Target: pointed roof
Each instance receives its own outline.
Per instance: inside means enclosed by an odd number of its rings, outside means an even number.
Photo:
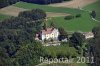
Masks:
[[[47,28],[48,29],[44,30],[45,29],[41,30],[42,33],[46,35],[47,34],[53,33],[51,32],[55,29],[53,28]]]

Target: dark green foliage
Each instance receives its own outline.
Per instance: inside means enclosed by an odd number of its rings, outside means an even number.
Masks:
[[[50,27],[54,28],[55,27],[56,27],[54,22],[51,22]]]
[[[74,16],[72,15],[68,15],[70,16],[67,16],[63,19],[68,20],[74,19]]]
[[[2,8],[9,5],[14,4],[19,1],[21,0],[0,0],[0,8]]]
[[[45,30],[47,30],[47,25],[48,24],[44,23],[43,28]]]
[[[60,3],[64,1],[71,1],[69,0],[20,0],[22,1],[31,3],[42,4],[47,4],[56,3]]]
[[[62,27],[58,29],[60,34],[59,37],[59,39],[60,41],[66,38],[68,38],[68,35],[66,31],[62,28]]]
[[[85,40],[85,36],[83,34],[76,32],[75,32],[70,39],[70,40],[74,45],[75,47],[78,46],[82,47],[82,45]]]
[[[76,14],[75,16],[71,15],[67,16],[66,15],[64,19],[67,20],[71,20],[72,19],[81,17],[81,14]]]
[[[93,56],[94,58],[94,62],[96,62],[90,65],[95,66],[100,66],[100,26],[93,28],[94,38],[95,39],[92,39],[89,43],[89,48],[90,46],[89,53],[90,51],[90,56]]]
[[[32,20],[36,20],[45,19],[46,18],[46,14],[43,10],[39,9],[32,9],[34,10],[21,12],[19,13],[19,17],[21,17],[28,18]]]
[[[52,46],[44,47],[45,51],[45,53],[46,57],[51,58],[61,58],[64,57],[62,58],[66,57],[67,58],[72,57],[76,57],[78,55],[75,48],[71,47],[69,47],[66,43],[62,43],[64,44],[60,46]]]
[[[96,18],[96,12],[94,11],[91,12],[91,17]]]
[[[13,18],[5,20],[6,21],[0,22],[0,66],[34,66],[39,63],[39,58],[40,56],[44,56],[44,53],[41,45],[42,45],[41,43],[37,42],[34,40],[35,34],[37,32],[36,28],[37,29],[36,27],[40,25],[42,23],[40,22],[34,22],[28,19],[26,19],[22,17],[13,17]],[[38,25],[36,24],[38,23]]]
[[[95,38],[99,38],[100,36],[100,27],[98,26],[96,27],[94,27],[92,31],[94,34],[94,36]]]
[[[60,35],[66,37],[67,39],[68,34],[67,33],[64,29],[64,27],[63,29],[62,27],[58,29],[60,33]]]
[[[74,17],[78,18],[81,17],[81,14],[78,14]]]
[[[37,42],[35,42],[31,44],[25,44],[22,46],[21,47],[17,53],[16,54],[16,58],[17,62],[15,61],[13,62],[17,65],[18,62],[20,66],[28,66],[26,65],[30,66],[34,66],[39,63],[39,57],[42,56],[43,56],[43,52],[42,48],[41,43]]]

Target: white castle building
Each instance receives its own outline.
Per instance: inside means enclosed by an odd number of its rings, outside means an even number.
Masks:
[[[39,34],[36,34],[36,39],[46,40],[45,39],[47,40],[52,39],[56,39],[57,41],[59,34],[59,30],[55,28],[47,28],[42,30],[41,30]]]

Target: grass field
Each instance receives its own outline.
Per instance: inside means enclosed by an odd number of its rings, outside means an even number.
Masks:
[[[49,21],[53,21],[57,27],[62,27],[67,31],[80,31],[87,32],[92,30],[92,28],[98,24],[100,23],[94,21],[90,18],[89,13],[84,13],[83,12],[82,17],[73,19],[71,20],[65,20],[64,17],[59,17],[51,18],[53,19]],[[49,23],[50,25],[50,22]]]
[[[90,11],[95,10],[97,14],[97,18],[96,19],[100,20],[100,0],[98,0],[98,1],[85,7],[83,8]]]
[[[6,15],[0,14],[0,21],[10,18],[10,16]]]
[[[87,6],[89,4],[96,2],[98,0],[72,0],[70,1],[59,3],[54,4],[56,3],[52,4],[48,5],[50,6],[57,7],[63,7],[76,8]]]
[[[81,31],[86,32],[91,31],[93,27],[97,25],[98,23],[92,20],[90,17],[89,13],[82,11],[78,9],[74,9],[61,7],[52,7],[44,5],[40,5],[27,3],[23,2],[18,2],[18,3],[13,6],[16,6],[22,8],[28,9],[39,8],[45,10],[46,12],[50,12],[63,13],[71,14],[75,15],[81,13],[82,15],[82,17],[76,19],[68,20],[64,20],[64,17],[56,17],[52,18],[52,21],[55,22],[56,26],[58,27],[62,27],[67,31]]]
[[[59,13],[63,13],[74,14],[80,13],[84,12],[77,9],[68,8],[60,7],[53,7],[44,5],[40,5],[34,4],[23,2],[19,2],[17,3],[13,6],[21,7],[19,8],[32,9],[37,8],[42,9],[47,12],[54,12]]]

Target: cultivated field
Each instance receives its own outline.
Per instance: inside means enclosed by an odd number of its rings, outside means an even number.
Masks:
[[[13,6],[10,6],[0,9],[0,13],[6,15],[14,16],[18,16],[19,13],[23,11],[29,10],[30,9],[26,9]],[[47,17],[55,17],[66,16],[70,14],[62,13],[57,13],[49,12],[45,12],[47,13]]]
[[[13,6],[10,6],[0,9],[0,13],[7,15],[14,16],[18,16],[18,13],[22,11],[25,11],[27,9],[20,8]]]
[[[88,5],[97,1],[98,0],[72,0],[72,1],[60,3],[55,4],[51,4],[48,6],[59,7],[63,7],[76,8],[83,7]]]
[[[63,13],[57,13],[49,12],[45,12],[47,13],[47,17],[56,17],[67,16],[71,14]]]
[[[78,9],[71,8],[61,7],[53,7],[45,5],[40,5],[34,4],[23,2],[19,2],[13,5],[20,8],[29,9],[34,9],[38,8],[43,10],[47,12],[61,13],[74,14],[74,15],[77,14],[84,12]]]

